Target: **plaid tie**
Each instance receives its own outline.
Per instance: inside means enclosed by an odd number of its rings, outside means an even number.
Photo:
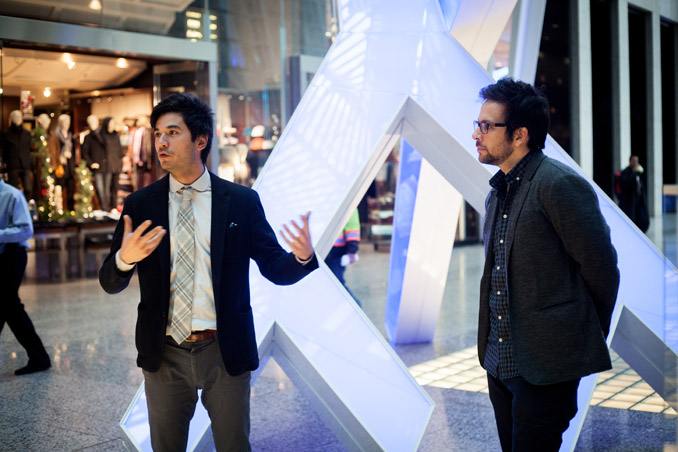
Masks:
[[[176,256],[174,264],[176,271],[176,282],[171,323],[171,335],[177,343],[181,343],[191,334],[192,306],[194,279],[194,231],[193,212],[191,203],[192,187],[184,187],[177,192],[182,196],[182,202],[179,210],[176,231]]]

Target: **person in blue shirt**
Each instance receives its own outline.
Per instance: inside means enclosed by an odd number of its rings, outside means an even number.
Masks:
[[[33,236],[33,225],[28,206],[25,198],[22,192],[8,184],[4,180],[4,175],[0,172],[0,289],[3,293],[0,297],[0,334],[6,322],[19,343],[25,348],[28,356],[28,362],[26,366],[14,371],[17,376],[46,370],[51,367],[50,359],[19,297],[19,288],[24,275],[27,261],[26,249],[28,245],[27,240]]]

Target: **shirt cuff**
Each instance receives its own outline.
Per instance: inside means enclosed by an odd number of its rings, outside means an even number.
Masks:
[[[311,261],[314,257],[315,256],[314,251],[313,251],[309,258],[308,258],[305,260],[300,259],[298,256],[294,255],[297,262],[301,264],[301,265],[305,265]]]
[[[124,262],[120,256],[120,251],[119,249],[116,253],[115,258],[117,269],[123,272],[127,272],[131,270],[135,267],[136,264],[128,264]]]

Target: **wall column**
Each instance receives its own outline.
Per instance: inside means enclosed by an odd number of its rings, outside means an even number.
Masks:
[[[572,156],[589,178],[593,179],[593,108],[591,31],[590,0],[571,0],[571,37],[571,54],[572,58],[571,65],[571,99],[572,103],[571,114],[571,136]]]
[[[648,208],[650,216],[657,220],[661,221],[663,200],[662,196],[663,176],[663,132],[662,95],[661,46],[661,26],[659,13],[655,10],[646,15],[647,24],[646,28],[648,35],[646,50],[647,110],[647,178]]]
[[[627,167],[631,153],[631,122],[630,89],[629,46],[628,11],[628,0],[618,0],[613,4],[612,13],[612,80],[613,84],[612,91],[612,105],[613,109],[612,132],[613,153],[612,158],[613,170],[617,171]]]

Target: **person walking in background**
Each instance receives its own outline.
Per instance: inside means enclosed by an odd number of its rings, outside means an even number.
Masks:
[[[490,180],[491,190],[486,201],[486,214],[483,234],[486,260],[481,280],[478,337],[478,357],[487,374],[490,400],[493,406],[502,451],[559,451],[564,432],[577,411],[577,391],[581,377],[612,368],[606,342],[619,284],[616,252],[610,240],[610,230],[601,213],[596,195],[590,184],[569,167],[545,156],[542,151],[550,122],[549,106],[545,97],[531,85],[508,78],[481,89],[482,106],[472,134],[480,162],[500,168]]]
[[[0,172],[0,290],[2,294],[0,298],[0,334],[6,322],[17,340],[26,350],[28,357],[27,365],[15,371],[16,376],[47,370],[51,367],[51,361],[19,297],[19,290],[24,274],[27,262],[26,249],[28,245],[27,240],[33,236],[33,225],[28,205],[24,196],[19,190],[4,181],[4,175]]]
[[[639,157],[634,155],[629,158],[629,166],[622,171],[619,179],[620,191],[620,208],[634,223],[644,233],[649,229],[649,217],[647,203],[647,193],[646,189],[644,169],[639,163]]]
[[[346,286],[344,276],[346,266],[353,264],[358,260],[358,252],[360,241],[360,231],[361,227],[358,210],[355,209],[327,256],[324,261],[339,281],[351,295],[359,306],[361,306],[360,302]]]
[[[289,254],[279,244],[266,218],[258,194],[251,189],[223,180],[206,170],[205,165],[214,133],[214,121],[212,109],[197,96],[181,92],[165,98],[153,110],[151,117],[157,155],[161,165],[169,174],[158,181],[126,197],[121,217],[113,236],[111,250],[100,270],[100,285],[111,295],[125,289],[137,268],[141,295],[136,329],[137,363],[143,370],[149,417],[151,443],[154,451],[186,451],[189,427],[198,397],[197,389],[202,389],[201,399],[209,415],[216,448],[220,451],[249,451],[250,410],[249,406],[251,373],[259,364],[249,287],[250,258],[255,260],[262,275],[276,284],[294,284],[318,267],[309,232],[308,214],[302,216],[302,226],[292,222],[295,234],[285,225],[281,235],[293,251]]]

